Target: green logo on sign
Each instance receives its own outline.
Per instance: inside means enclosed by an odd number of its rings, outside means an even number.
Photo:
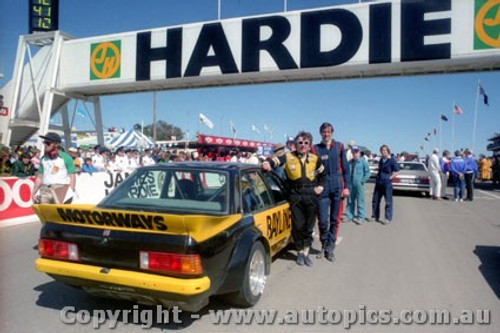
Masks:
[[[120,78],[121,52],[121,40],[91,44],[90,67],[90,79],[93,80],[116,78]]]
[[[482,49],[500,48],[500,0],[475,0],[475,13],[474,36],[474,50]]]

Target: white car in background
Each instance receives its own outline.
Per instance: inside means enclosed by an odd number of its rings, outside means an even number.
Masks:
[[[429,194],[430,190],[430,177],[427,168],[423,163],[419,162],[399,162],[400,171],[398,172],[397,176],[393,178],[392,182],[394,190],[407,191],[416,191],[421,192],[424,196]]]

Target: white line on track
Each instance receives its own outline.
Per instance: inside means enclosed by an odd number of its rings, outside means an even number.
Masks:
[[[494,195],[485,191],[481,190],[476,190],[478,191],[489,196],[493,197],[497,199],[500,199],[500,196]]]

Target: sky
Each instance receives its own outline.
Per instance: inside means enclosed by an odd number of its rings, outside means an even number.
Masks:
[[[424,153],[429,153],[442,142],[443,149],[472,147],[474,110],[476,106],[477,86],[479,79],[489,97],[489,108],[478,102],[476,153],[486,153],[487,138],[500,131],[500,101],[497,94],[500,83],[500,73],[496,71],[457,74],[319,81],[163,91],[157,93],[157,118],[180,127],[192,139],[197,131],[213,135],[231,136],[230,121],[234,123],[240,138],[270,141],[276,143],[284,141],[285,134],[293,136],[301,130],[312,132],[315,142],[320,142],[319,125],[327,120],[335,127],[334,138],[346,143],[352,140],[376,152],[382,144],[388,144],[393,152],[407,151],[413,153],[420,150],[420,146],[424,145]],[[217,0],[144,0],[140,1],[122,0],[60,0],[59,26],[61,30],[79,38],[213,20],[217,19]],[[28,0],[0,0],[0,72],[5,76],[0,81],[0,87],[6,84],[12,76],[19,35],[28,34]],[[151,124],[153,120],[153,92],[106,96],[101,98],[104,126],[130,129],[137,123]],[[284,8],[284,0],[221,0],[221,19],[281,12]],[[287,0],[288,11],[359,2],[358,0]],[[455,142],[452,146],[452,111],[455,102],[465,112],[455,117]],[[213,131],[198,122],[198,113],[203,113],[215,123]],[[81,129],[92,129],[90,118],[76,117],[76,128]],[[443,130],[440,134],[440,113],[446,114],[450,121],[442,123]],[[260,129],[261,135],[251,131],[252,124]],[[264,124],[273,131],[272,135],[264,130]],[[423,140],[431,132],[429,143]],[[439,135],[432,135],[435,127]]]

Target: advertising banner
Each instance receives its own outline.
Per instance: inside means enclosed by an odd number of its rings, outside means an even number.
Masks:
[[[32,205],[32,190],[34,185],[35,177],[22,178],[14,177],[2,177],[0,180],[0,226],[2,221],[28,216],[32,216],[34,212],[31,207]],[[91,174],[87,173],[78,174],[76,181],[76,192],[73,203],[82,204],[97,204],[116,187],[124,181],[129,174],[128,172],[99,172]]]
[[[34,213],[31,208],[32,204],[31,195],[34,184],[34,177],[23,178],[13,177],[2,177],[0,180],[0,220],[15,218],[23,216],[33,215]]]

